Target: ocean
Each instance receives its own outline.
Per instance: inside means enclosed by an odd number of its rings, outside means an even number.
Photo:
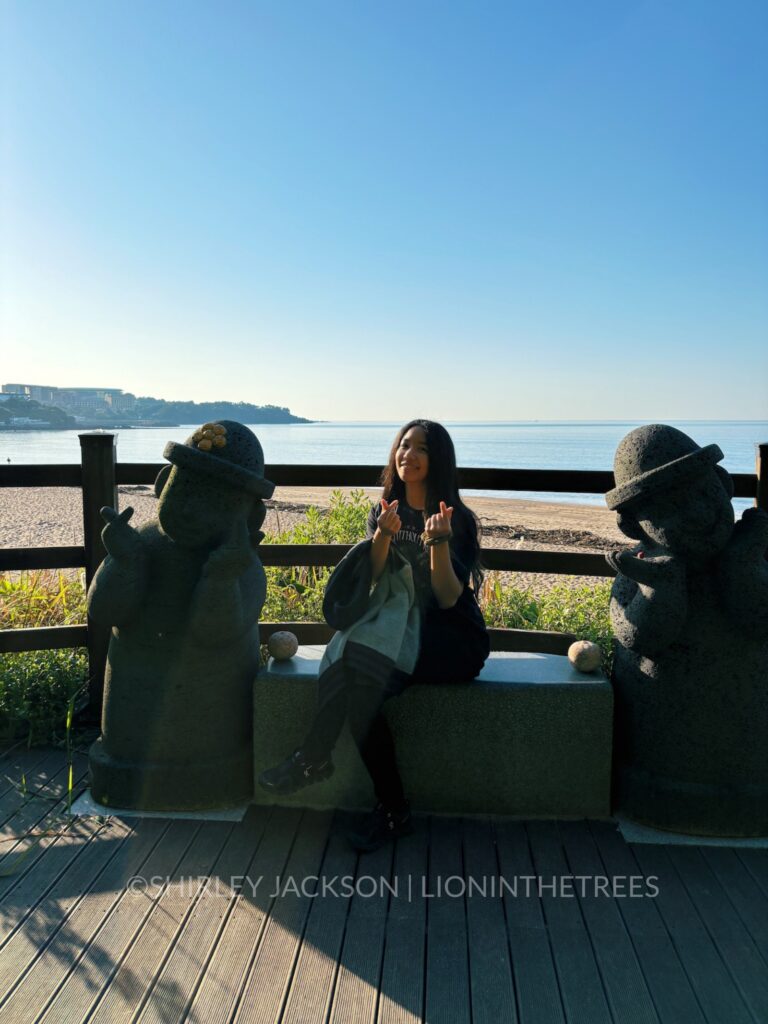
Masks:
[[[616,446],[627,432],[647,421],[609,421],[443,422],[453,438],[459,466],[473,467],[611,470]],[[383,464],[400,423],[364,422],[322,422],[307,424],[251,424],[264,449],[266,463]],[[768,442],[768,421],[672,421],[668,422],[693,437],[700,446],[716,442],[724,452],[723,466],[731,472],[755,472],[755,445]],[[79,463],[78,430],[0,432],[0,463]],[[129,462],[162,462],[162,449],[168,440],[184,441],[197,424],[173,428],[141,428],[117,431],[117,460]],[[603,496],[571,493],[478,491],[466,490],[466,494],[603,505]],[[748,499],[735,499],[734,504],[739,512],[752,503]]]

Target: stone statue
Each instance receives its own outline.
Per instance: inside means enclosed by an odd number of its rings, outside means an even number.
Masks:
[[[621,441],[614,460],[615,488],[606,494],[607,507],[618,511],[618,526],[637,546],[606,556],[618,574],[612,588],[610,612],[615,638],[614,804],[629,817],[659,828],[694,834],[737,837],[768,835],[768,561],[768,514],[753,507],[734,525],[732,479],[718,463],[724,455],[715,443],[702,448],[680,430],[659,424],[636,428]]]
[[[262,447],[254,434],[240,423],[225,420],[197,429],[184,444],[168,442],[163,453],[171,464],[162,469],[154,485],[158,498],[157,520],[134,530],[128,523],[133,510],[103,509],[103,541],[108,553],[87,593],[89,616],[97,623],[113,626],[106,672],[101,736],[89,750],[90,787],[93,800],[110,807],[150,810],[204,810],[238,806],[251,800],[253,771],[251,695],[253,680],[259,666],[258,618],[266,596],[266,575],[255,548],[260,542],[266,509],[262,499],[271,497],[275,485],[265,479]]]

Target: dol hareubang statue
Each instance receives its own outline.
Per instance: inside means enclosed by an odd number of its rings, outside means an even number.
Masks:
[[[618,573],[612,589],[610,615],[616,639],[614,677],[616,708],[614,776],[618,808],[628,816],[656,827],[702,835],[739,836],[768,835],[768,561],[768,514],[750,508],[734,526],[732,480],[718,463],[724,456],[717,444],[701,448],[689,437],[671,426],[653,425],[630,431],[617,448],[614,468],[616,487],[605,496],[609,508],[617,510],[619,529],[639,544],[632,549],[607,556]]]
[[[89,616],[96,622],[114,627],[109,647],[102,719],[102,736],[92,746],[89,759],[91,796],[106,806],[152,810],[220,809],[249,801],[252,796],[252,683],[259,666],[258,618],[266,596],[265,573],[255,548],[263,537],[260,528],[267,512],[262,499],[271,497],[275,486],[264,478],[264,458],[259,440],[245,425],[225,420],[205,425],[182,443],[168,442],[163,455],[172,463],[161,471],[154,486],[159,499],[157,520],[135,530],[128,524],[132,511],[101,510],[106,523],[102,534],[108,556],[97,571],[88,593]]]

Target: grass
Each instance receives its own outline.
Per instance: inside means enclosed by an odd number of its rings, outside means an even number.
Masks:
[[[28,737],[28,745],[66,745],[67,707],[85,688],[87,677],[87,654],[83,648],[72,649],[24,652],[0,656],[0,727],[7,741],[21,732]],[[0,577],[0,629],[28,628],[76,624],[86,620],[84,574],[47,570],[38,570]]]
[[[22,728],[30,745],[54,745],[70,747],[73,709],[87,682],[87,655],[82,649],[18,653],[0,656],[0,730],[4,730],[6,739]],[[478,598],[489,626],[495,627],[568,632],[601,645],[605,669],[610,672],[612,639],[608,611],[611,581],[596,581],[594,585],[578,586],[563,582],[537,598],[527,589],[503,585],[497,572],[487,573]],[[0,629],[75,624],[86,620],[86,598],[83,574],[43,570],[0,576]],[[308,507],[304,519],[290,528],[266,534],[263,544],[354,544],[364,535],[370,503],[363,490],[355,490],[347,497],[339,490],[332,492],[329,510]],[[322,603],[325,586],[332,570],[326,567],[266,567],[268,589],[261,621],[323,621]]]
[[[85,593],[84,576],[82,572],[75,575],[53,570],[38,570],[0,576],[0,629],[27,628],[75,624],[85,621]]]

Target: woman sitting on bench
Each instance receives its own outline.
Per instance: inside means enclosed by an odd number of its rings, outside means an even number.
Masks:
[[[351,733],[373,782],[378,802],[361,832],[350,834],[349,841],[359,850],[373,850],[392,838],[412,832],[409,807],[397,767],[393,739],[381,710],[382,702],[416,682],[436,685],[469,683],[478,675],[490,651],[490,639],[476,597],[483,577],[479,563],[479,531],[476,516],[460,500],[454,444],[442,424],[418,418],[404,425],[398,433],[381,477],[382,497],[369,514],[366,536],[371,540],[370,553],[372,580],[379,580],[387,565],[391,546],[411,564],[420,625],[417,659],[411,674],[394,667],[386,681],[346,665],[342,686],[324,694],[321,681],[318,713],[303,745],[282,763],[261,773],[259,785],[274,794],[289,794],[333,774],[331,753],[347,716]]]

